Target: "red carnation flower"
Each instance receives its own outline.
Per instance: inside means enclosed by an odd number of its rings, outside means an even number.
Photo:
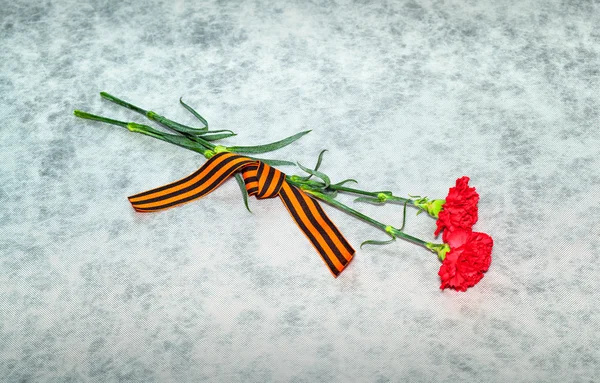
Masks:
[[[448,233],[447,237],[450,250],[446,255],[441,266],[438,274],[441,278],[441,290],[450,287],[460,291],[466,291],[466,289],[473,286],[483,278],[483,272],[487,271],[491,263],[491,253],[493,245],[493,241],[491,237],[484,233],[474,232],[459,229]]]
[[[449,231],[466,230],[470,230],[478,219],[478,210],[477,205],[479,200],[479,196],[476,189],[468,186],[469,177],[464,176],[456,180],[456,186],[449,189],[448,195],[436,221],[437,228],[434,234],[437,236],[444,229],[443,239],[447,243],[447,236]]]

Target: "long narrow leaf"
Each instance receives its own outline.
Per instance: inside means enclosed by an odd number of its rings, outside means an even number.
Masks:
[[[163,140],[168,142],[200,153],[203,153],[207,150],[201,145],[185,136],[162,133],[161,135]]]
[[[325,149],[321,151],[318,157],[318,160],[316,165],[314,169],[316,171],[318,170],[322,162],[322,160],[324,153],[328,150],[326,149]]]
[[[297,165],[293,162],[285,160],[267,159],[257,158],[255,157],[245,156],[251,159],[260,161],[271,166],[294,166]]]
[[[251,153],[253,154],[270,152],[284,147],[292,143],[310,132],[312,130],[307,130],[281,140],[271,143],[262,145],[250,146],[236,146],[227,148],[232,152],[239,153]]]
[[[372,245],[384,245],[389,244],[395,241],[395,237],[391,239],[386,241],[372,240],[367,240],[361,243],[360,247],[362,250],[363,245],[367,244]]]
[[[180,98],[180,103],[191,113],[204,124],[207,129],[208,129],[208,123],[206,119],[205,119],[199,114],[191,107],[185,103],[183,101],[181,97]]]
[[[401,228],[398,230],[402,231],[404,229],[406,221],[406,214],[407,202],[404,203],[403,212],[403,222]]]
[[[177,132],[184,134],[200,135],[205,134],[208,130],[208,128],[196,128],[181,124],[171,120],[163,116],[157,114],[153,112],[148,112],[146,115],[148,118],[161,124]]]
[[[344,180],[339,182],[335,184],[332,185],[334,186],[342,186],[346,183],[351,182],[357,183],[359,182],[354,179],[346,179]]]
[[[319,178],[325,183],[325,188],[327,188],[330,184],[330,180],[328,176],[321,172],[305,167],[299,163],[296,164],[300,167],[300,168],[306,172]]]
[[[199,138],[200,138],[207,141],[214,141],[231,137],[236,135],[236,134],[232,132],[230,133],[224,133],[210,134],[199,136]]]
[[[314,169],[316,171],[318,170],[321,164],[323,155],[325,151],[328,151],[325,149],[321,151],[318,157],[318,160],[316,165]],[[304,177],[300,177],[301,179],[306,181],[310,179],[312,176],[312,174],[308,174],[310,175]]]
[[[235,177],[235,178],[240,188],[245,206],[247,210],[251,213],[252,213],[249,207],[248,200],[248,194],[246,188],[245,183],[241,174],[236,172]]]
[[[206,129],[203,133],[199,134],[200,135],[210,134],[217,133],[230,133],[234,134],[236,133],[231,130],[227,129],[214,130],[210,130]]]
[[[186,136],[164,133],[146,125],[134,123],[128,123],[126,127],[130,131],[147,135],[173,144],[179,146],[204,154],[207,149],[199,143],[192,140]]]

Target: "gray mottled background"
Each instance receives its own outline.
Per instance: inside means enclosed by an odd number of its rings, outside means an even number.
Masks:
[[[0,381],[5,382],[237,382],[562,381],[596,382],[600,373],[598,325],[600,146],[600,3],[596,1],[533,1],[271,2],[65,1],[0,1]],[[203,200],[155,214],[136,214],[125,197],[187,176],[205,161],[202,156],[120,128],[74,118],[74,108],[140,123],[144,118],[99,98],[104,90],[188,124],[194,120],[178,103],[179,96],[200,110],[215,129],[231,128],[240,134],[228,144],[259,144],[310,128],[311,134],[273,156],[312,165],[321,149],[328,148],[322,169],[336,179],[357,178],[362,187],[443,198],[456,178],[468,174],[481,195],[479,229],[495,238],[492,266],[482,281],[466,293],[439,290],[439,260],[419,247],[400,241],[386,247],[364,247],[339,279],[334,279],[278,200],[251,200],[252,215],[245,210],[233,179]],[[386,235],[328,206],[326,211],[356,248],[365,239],[384,239]],[[410,211],[406,232],[431,241],[435,221]],[[389,224],[401,225],[401,206],[354,205]]]

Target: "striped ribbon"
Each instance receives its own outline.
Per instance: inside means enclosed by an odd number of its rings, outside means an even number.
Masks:
[[[284,173],[262,162],[229,152],[222,152],[213,156],[199,169],[191,175],[173,183],[128,197],[135,210],[139,212],[151,212],[165,209],[195,200],[213,191],[222,183],[236,172],[241,171],[248,194],[260,199],[279,196],[298,226],[307,237],[325,262],[332,274],[337,277],[350,261],[355,251],[332,222],[327,216],[317,201],[296,187],[286,182]]]

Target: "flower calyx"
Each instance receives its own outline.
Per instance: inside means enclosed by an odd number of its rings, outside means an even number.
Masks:
[[[430,242],[426,244],[426,247],[432,251],[438,254],[438,258],[443,262],[446,257],[446,254],[450,251],[450,247],[449,245],[445,243],[440,244],[430,243]]]
[[[437,218],[439,217],[439,214],[443,207],[446,201],[442,199],[438,199],[430,200],[426,197],[413,196],[413,203],[419,210],[417,213],[417,215],[424,211],[432,217]]]

